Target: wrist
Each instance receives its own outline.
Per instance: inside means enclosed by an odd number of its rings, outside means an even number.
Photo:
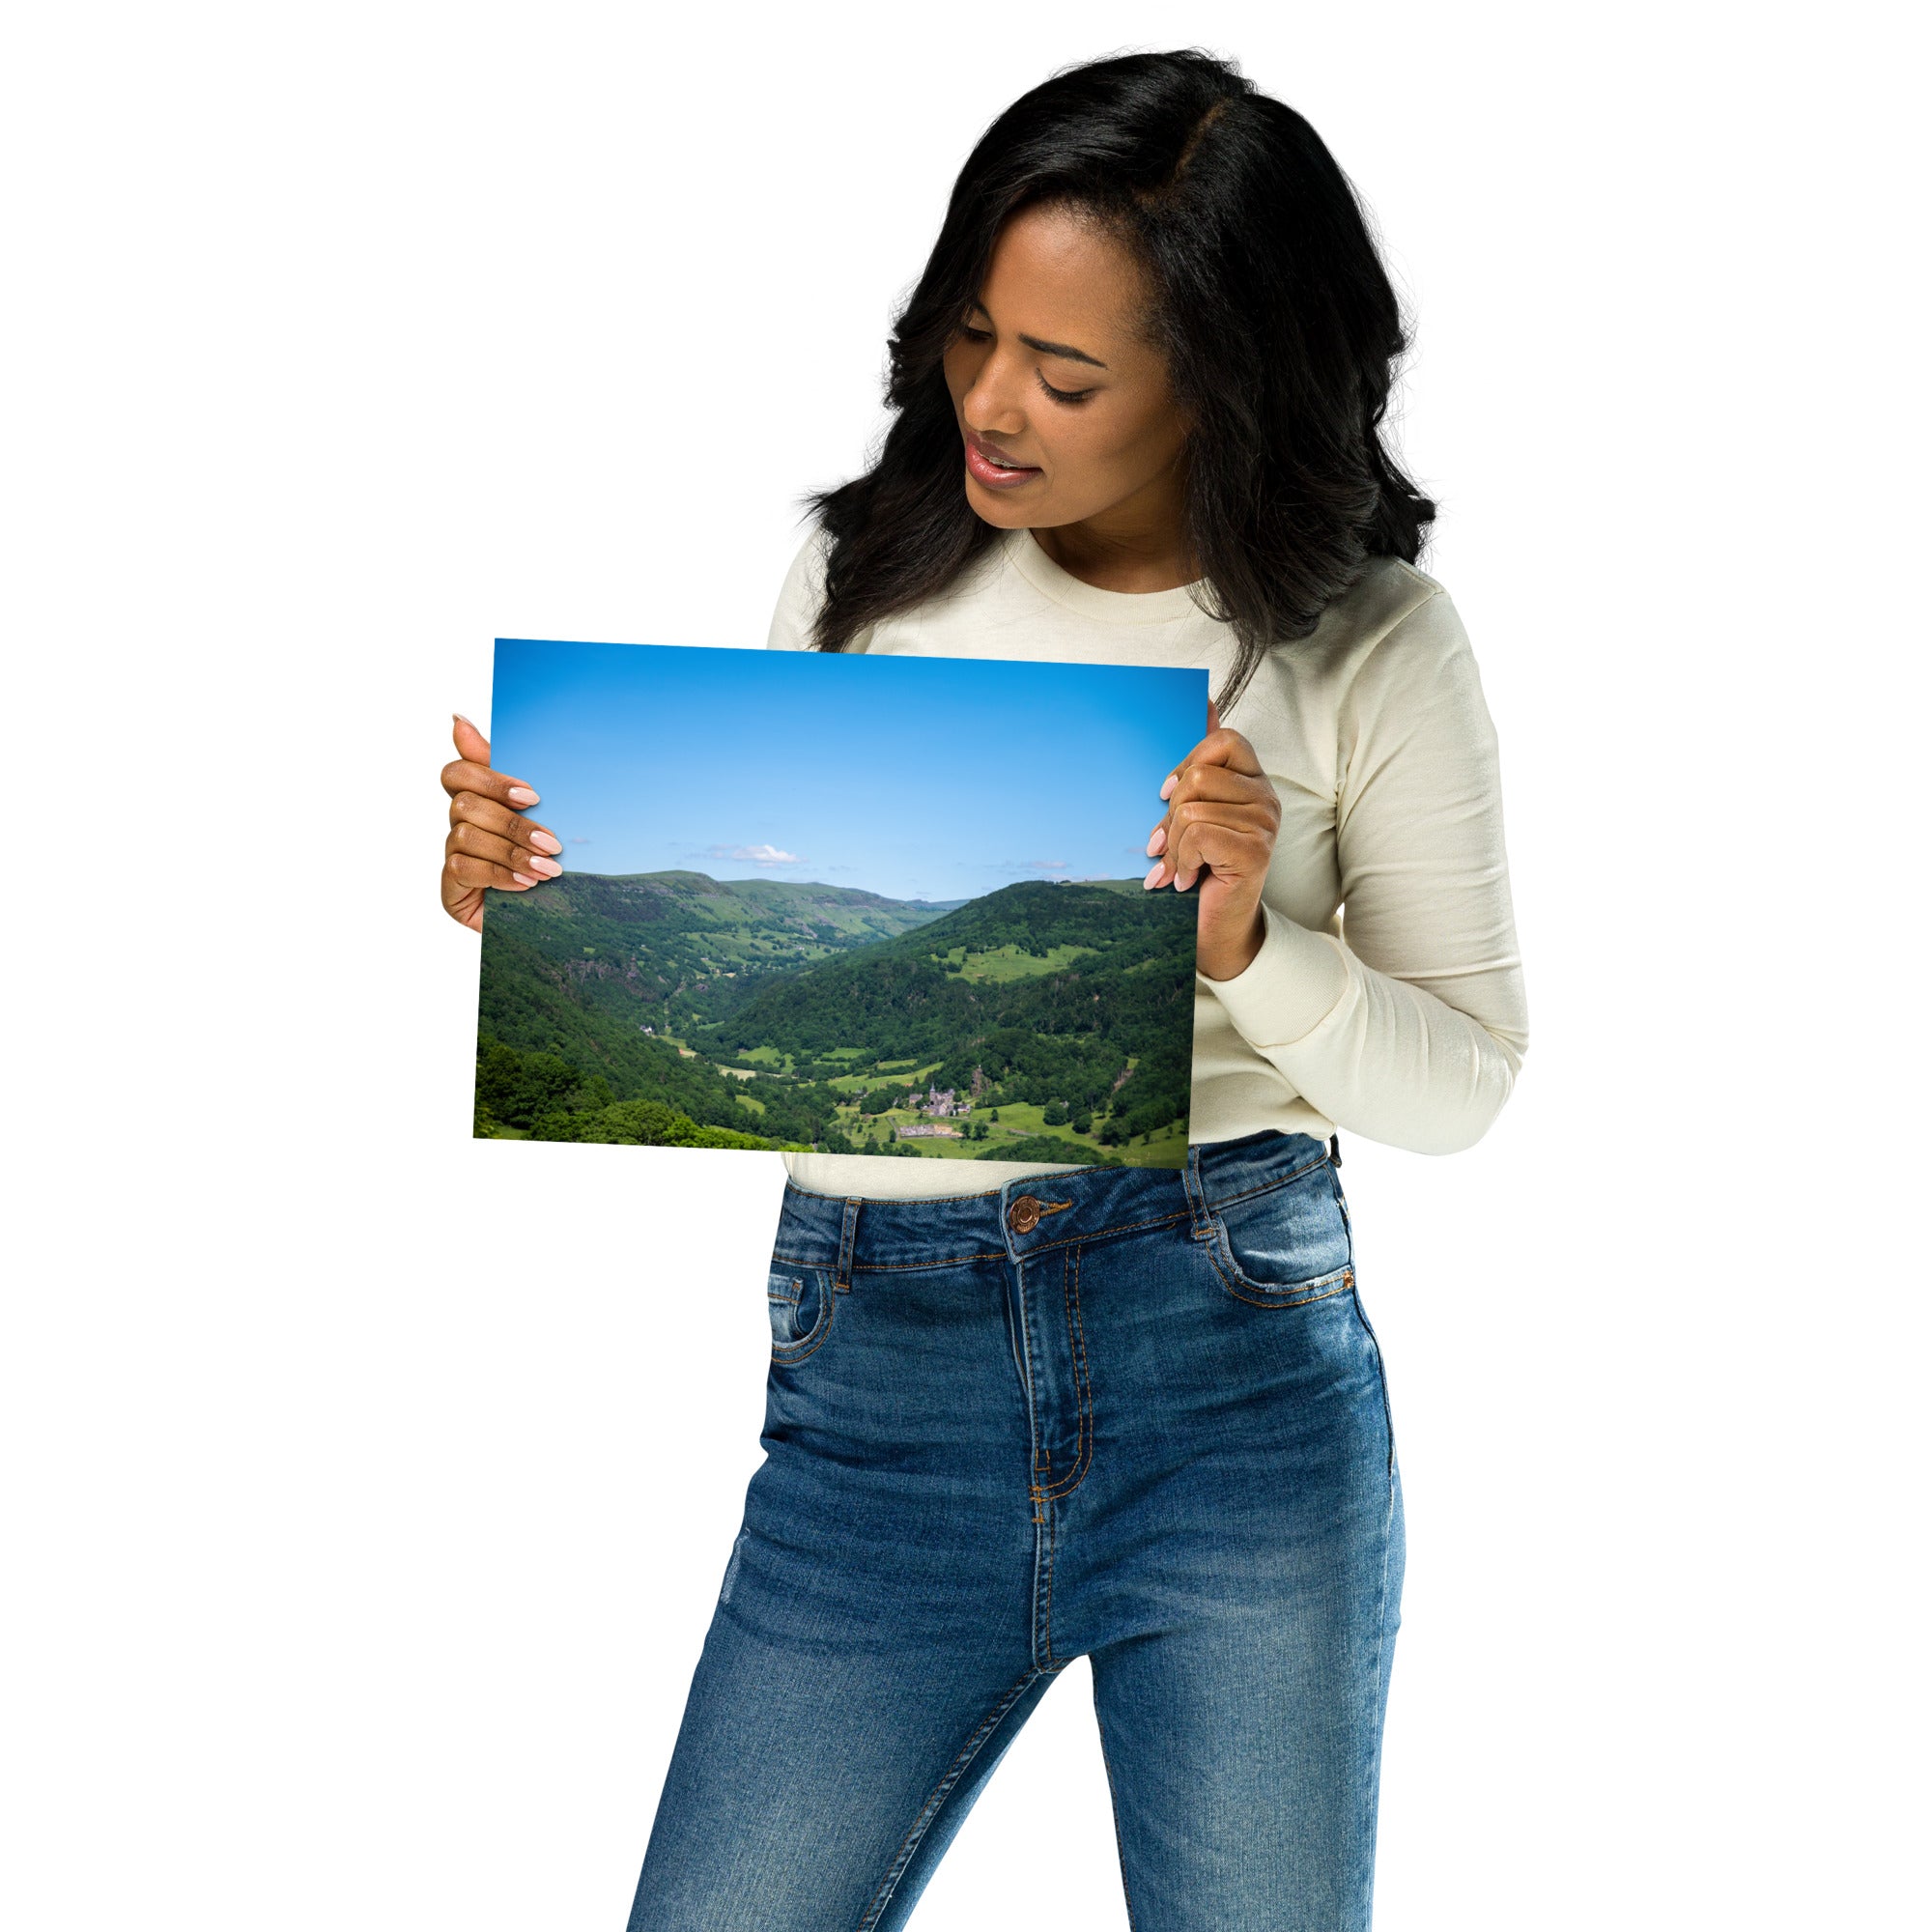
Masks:
[[[1245,927],[1231,938],[1202,935],[1197,941],[1197,970],[1202,977],[1218,981],[1232,980],[1244,972],[1260,953],[1265,939],[1266,928],[1261,906],[1257,902]]]

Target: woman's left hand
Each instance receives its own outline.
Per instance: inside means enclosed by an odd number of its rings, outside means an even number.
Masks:
[[[1211,980],[1233,979],[1256,958],[1265,934],[1260,901],[1280,822],[1279,799],[1247,738],[1220,725],[1217,709],[1209,699],[1208,735],[1192,750],[1160,788],[1169,810],[1148,841],[1147,853],[1157,860],[1143,883],[1151,891],[1171,883],[1185,892],[1200,878],[1197,970]]]

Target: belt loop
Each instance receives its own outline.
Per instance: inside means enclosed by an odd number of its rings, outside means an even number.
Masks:
[[[1183,1176],[1190,1212],[1190,1232],[1195,1239],[1208,1238],[1210,1226],[1201,1169],[1202,1146],[1196,1145],[1188,1148]]]
[[[835,1290],[848,1291],[856,1242],[856,1233],[863,1197],[850,1197],[845,1202],[840,1244],[835,1274]]]

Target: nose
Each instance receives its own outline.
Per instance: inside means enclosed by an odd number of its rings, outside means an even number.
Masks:
[[[985,356],[962,399],[961,412],[967,427],[979,434],[995,437],[1018,435],[1026,429],[1027,418],[1017,400],[1020,393],[1013,369],[997,351]]]

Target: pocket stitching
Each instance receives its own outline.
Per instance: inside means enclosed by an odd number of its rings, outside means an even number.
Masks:
[[[1218,1210],[1208,1210],[1213,1236],[1204,1242],[1210,1260],[1229,1293],[1252,1305],[1269,1307],[1296,1306],[1352,1289],[1354,1283],[1352,1258],[1340,1268],[1297,1283],[1274,1285],[1258,1282],[1247,1276],[1236,1260]]]
[[[810,1334],[786,1344],[773,1343],[772,1359],[775,1364],[793,1365],[807,1358],[822,1345],[830,1329],[836,1310],[837,1295],[829,1292],[822,1292],[822,1307],[818,1319]],[[803,1281],[798,1284],[802,1294]]]

